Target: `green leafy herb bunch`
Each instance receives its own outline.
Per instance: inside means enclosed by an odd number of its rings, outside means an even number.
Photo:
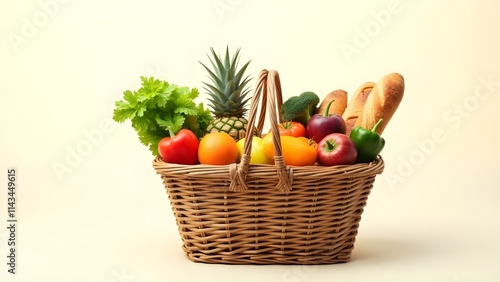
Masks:
[[[169,128],[176,134],[181,128],[186,128],[192,131],[200,138],[205,134],[208,125],[213,118],[209,110],[204,108],[203,103],[196,104],[194,100],[198,97],[199,93],[196,88],[183,87],[150,77],[141,76],[142,85],[141,88],[135,91],[126,90],[123,94],[123,100],[115,101],[115,108],[113,114],[113,119],[117,122],[122,123],[130,119],[133,128],[135,129],[142,144],[148,147],[154,156],[158,156],[158,144],[161,139],[169,135]]]

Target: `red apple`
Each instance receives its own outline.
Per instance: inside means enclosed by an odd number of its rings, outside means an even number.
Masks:
[[[333,99],[328,105],[326,109],[324,114],[316,114],[311,117],[307,123],[306,128],[307,136],[312,139],[318,144],[326,135],[333,133],[346,133],[346,124],[344,119],[340,115],[336,114],[328,115],[329,109]]]
[[[357,154],[357,150],[355,145],[353,141],[347,135],[340,133],[331,133],[326,136],[318,143],[317,148],[317,160],[319,164],[324,166],[343,165],[350,165],[356,163]]]

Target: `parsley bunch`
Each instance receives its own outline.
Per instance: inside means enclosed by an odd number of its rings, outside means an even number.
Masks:
[[[204,135],[206,129],[212,118],[210,111],[204,108],[203,103],[195,104],[194,99],[198,97],[199,93],[196,88],[182,87],[151,77],[147,78],[141,75],[142,87],[136,91],[125,90],[123,94],[123,100],[115,101],[115,108],[113,114],[113,119],[117,122],[122,123],[130,119],[132,126],[136,131],[142,144],[148,147],[154,156],[158,156],[158,144],[161,139],[169,135],[169,128],[176,134],[181,128],[186,128],[192,131],[200,138]]]

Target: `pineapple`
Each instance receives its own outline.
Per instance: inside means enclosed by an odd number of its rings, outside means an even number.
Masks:
[[[207,133],[214,132],[226,132],[237,141],[246,136],[247,119],[244,117],[247,111],[246,105],[250,98],[245,98],[250,91],[246,86],[250,80],[249,76],[243,77],[245,71],[250,62],[249,60],[241,69],[237,70],[238,60],[240,49],[238,49],[231,59],[229,53],[229,48],[227,47],[224,59],[215,53],[214,49],[211,48],[212,57],[209,57],[213,70],[209,69],[207,66],[200,62],[207,71],[212,83],[204,83],[205,89],[210,96],[210,102],[209,106],[214,118],[207,128]],[[254,135],[258,134],[257,129],[254,128]]]

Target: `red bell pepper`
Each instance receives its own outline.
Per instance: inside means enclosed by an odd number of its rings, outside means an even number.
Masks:
[[[176,134],[170,129],[169,132],[170,136],[164,137],[158,144],[158,150],[161,157],[165,162],[179,164],[193,165],[198,164],[198,153],[199,141],[195,133],[187,129],[181,129]]]

